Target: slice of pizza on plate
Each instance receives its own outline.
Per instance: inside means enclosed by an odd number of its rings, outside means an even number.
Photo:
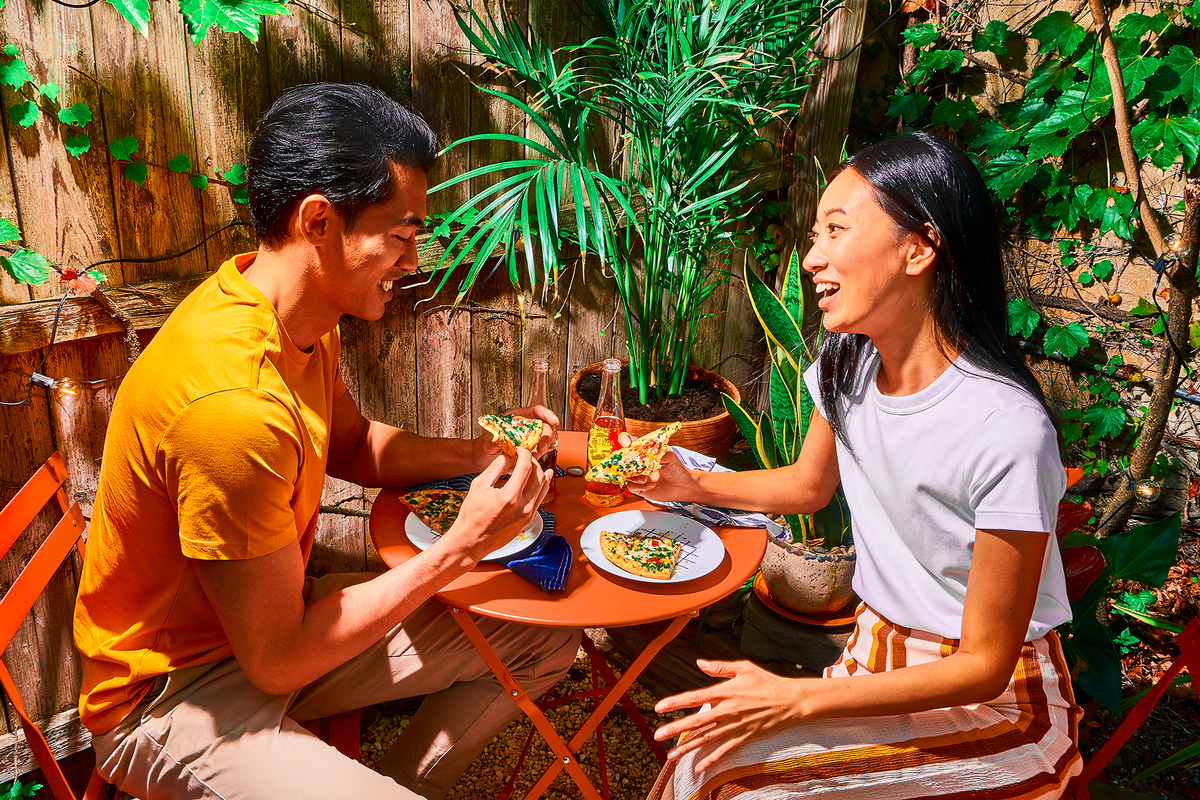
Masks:
[[[450,528],[457,517],[466,492],[447,489],[429,489],[410,492],[402,496],[402,500],[418,518],[437,534],[444,535]]]
[[[657,470],[668,447],[668,440],[682,425],[678,422],[672,422],[639,438],[626,447],[617,450],[591,468],[585,476],[586,480],[598,482],[625,485],[630,477],[641,475],[648,475]]]
[[[502,415],[488,415],[477,419],[480,426],[493,435],[493,439],[506,455],[515,456],[517,447],[523,447],[531,451],[536,447],[541,437],[543,423],[539,420],[516,415],[506,414]]]
[[[681,544],[669,538],[664,537],[601,531],[599,539],[600,551],[609,561],[623,570],[637,576],[661,580],[669,580],[673,577],[681,552]]]

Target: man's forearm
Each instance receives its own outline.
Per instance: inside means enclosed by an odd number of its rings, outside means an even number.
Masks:
[[[426,438],[379,422],[366,421],[355,446],[336,458],[332,453],[327,469],[329,475],[369,487],[404,486],[473,472],[482,469],[474,440]]]

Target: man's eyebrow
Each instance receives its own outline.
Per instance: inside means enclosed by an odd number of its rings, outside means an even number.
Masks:
[[[420,228],[424,226],[424,220],[413,214],[409,214],[398,223],[397,227],[406,227],[411,226]]]

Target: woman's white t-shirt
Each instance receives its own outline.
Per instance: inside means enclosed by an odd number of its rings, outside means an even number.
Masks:
[[[1059,457],[1054,428],[1041,405],[1020,388],[974,367],[961,357],[927,388],[906,397],[883,396],[877,386],[878,353],[868,346],[854,391],[839,397],[840,418],[852,451],[839,439],[837,453],[841,484],[850,509],[857,559],[853,585],[860,598],[891,622],[953,639],[961,638],[963,608],[977,528],[1048,533],[1054,529],[1058,503],[1066,488],[1065,472]],[[1049,535],[1027,642],[1072,619],[1056,537]],[[817,364],[803,374],[813,399],[820,398]]]

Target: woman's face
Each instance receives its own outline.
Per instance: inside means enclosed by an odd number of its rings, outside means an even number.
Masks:
[[[873,188],[852,169],[845,170],[830,183],[821,198],[811,236],[812,245],[802,265],[811,274],[819,297],[819,308],[824,312],[823,325],[830,332],[867,334],[874,341],[928,321],[936,252],[922,237],[900,230],[875,200]]]

